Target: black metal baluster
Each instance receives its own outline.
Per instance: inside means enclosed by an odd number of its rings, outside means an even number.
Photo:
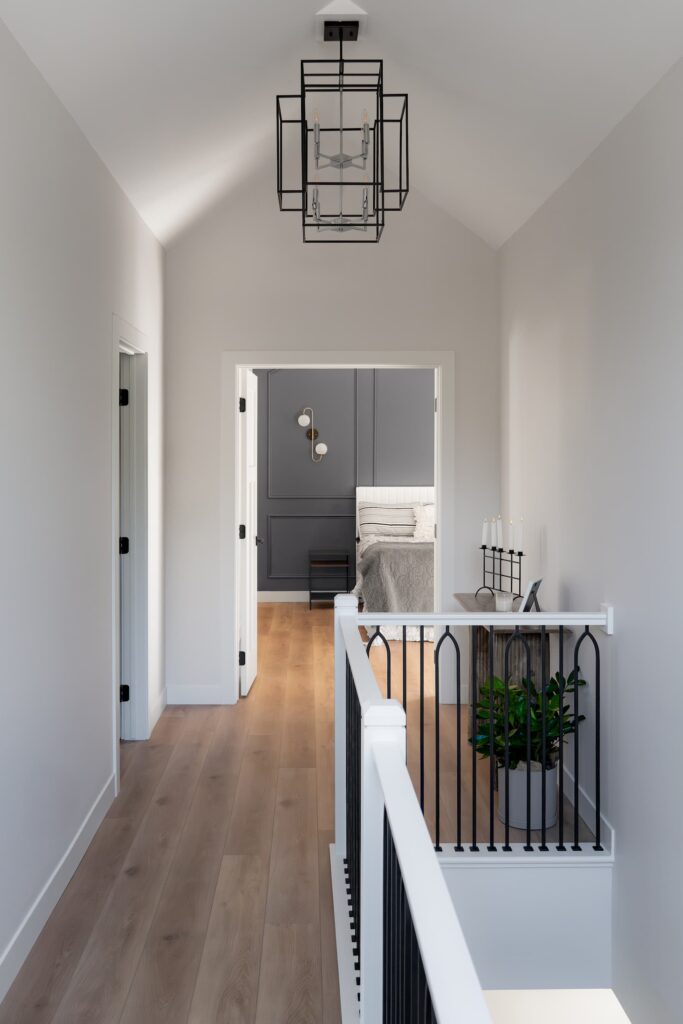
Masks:
[[[434,652],[435,694],[435,764],[436,824],[436,851],[441,852],[440,839],[440,664],[441,650],[446,640],[450,640],[453,646],[456,662],[456,804],[457,836],[456,851],[462,852],[461,837],[461,725],[460,721],[461,699],[461,660],[459,644],[450,630],[450,626],[446,626],[445,631],[436,643]]]
[[[407,714],[407,628],[404,624],[402,628],[402,667],[403,699],[403,707]]]
[[[547,678],[546,635],[546,627],[542,625],[541,630],[541,746],[542,768],[542,792],[541,796],[542,810],[541,844],[539,849],[546,853],[548,849],[546,841],[547,821],[546,776],[547,766],[547,690],[548,682]]]
[[[506,642],[504,658],[504,782],[505,804],[505,819],[504,823],[505,835],[503,850],[507,853],[511,851],[509,839],[510,833],[509,819],[510,815],[509,790],[509,684],[510,680],[509,665],[509,651],[512,638]],[[500,798],[500,776],[499,778],[499,800]],[[519,631],[517,627],[515,632]]]
[[[470,676],[471,682],[470,705],[470,726],[472,753],[472,803],[471,808],[472,834],[470,848],[470,852],[478,852],[477,837],[477,812],[476,808],[477,790],[476,755],[476,743],[477,715],[476,711],[478,696],[477,661],[478,635],[478,627],[473,627],[471,633],[471,659]]]
[[[385,810],[383,825],[383,962],[382,966],[383,986],[382,1004],[383,1008],[383,1024],[390,1024],[391,1019],[390,1008],[391,994],[390,971],[390,964],[392,956],[392,951],[390,945],[391,939],[388,915],[388,908],[391,897],[391,885],[389,864],[390,860],[390,855],[388,839],[388,822]]]
[[[437,852],[441,852],[440,839],[440,689],[439,666],[439,649],[443,636],[435,646],[434,655],[435,704],[435,717],[435,848]]]
[[[391,651],[389,643],[384,635],[381,631],[381,627],[377,626],[375,631],[368,641],[366,647],[366,653],[369,658],[371,647],[377,639],[381,640],[385,650],[386,658],[386,693],[388,700],[391,696]]]
[[[579,802],[580,796],[578,752],[579,712],[579,652],[585,640],[589,639],[593,649],[595,661],[595,814],[595,840],[593,848],[597,851],[602,850],[601,839],[600,796],[601,774],[600,776],[601,759],[600,716],[601,712],[600,695],[600,653],[599,646],[589,627],[587,625],[575,646],[574,657],[574,741],[575,776],[574,781],[574,837],[573,850],[580,850],[579,835]]]
[[[346,726],[347,748],[346,773],[347,787],[347,872],[348,880],[347,889],[354,946],[354,956],[357,971],[360,965],[361,922],[360,917],[360,759],[361,709],[349,663],[347,658],[346,682]]]
[[[424,627],[422,624],[419,628],[420,658],[419,662],[420,676],[420,807],[424,814],[425,766],[425,753],[424,749],[425,731],[424,701],[425,697],[424,684]]]
[[[581,850],[579,839],[579,758],[579,691],[578,680],[579,676],[578,655],[583,638],[590,630],[586,627],[585,632],[575,645],[574,654],[574,743],[574,815],[573,838],[572,850],[576,852]]]
[[[402,983],[400,991],[399,1008],[399,1024],[407,1024],[407,1017],[409,1001],[409,972],[407,958],[409,935],[408,908],[405,889],[400,878],[399,884],[401,908],[401,961]]]
[[[564,740],[563,733],[564,699],[564,627],[560,624],[559,629],[559,734],[559,791],[558,798],[559,802],[558,819],[558,841],[557,850],[563,853],[566,849],[564,842]]]
[[[488,850],[494,853],[497,849],[495,842],[495,810],[494,806],[495,798],[495,783],[496,761],[494,737],[494,650],[495,628],[489,626],[488,649],[489,695],[489,808],[489,839]]]
[[[531,844],[531,755],[532,751],[531,740],[531,690],[532,686],[531,675],[531,666],[527,665],[526,692],[526,756],[527,760],[526,775],[526,844],[524,848],[526,852],[532,852],[533,848]]]
[[[457,831],[455,848],[457,852],[463,852],[462,839],[462,772],[461,757],[462,751],[461,678],[461,658],[459,645],[453,636],[456,658],[456,786],[456,823]]]
[[[591,633],[595,655],[595,809],[595,839],[594,850],[600,852],[603,848],[601,842],[601,708],[600,649]]]

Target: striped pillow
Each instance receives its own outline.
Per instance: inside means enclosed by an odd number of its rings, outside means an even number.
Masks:
[[[371,535],[412,537],[414,533],[416,522],[415,510],[412,504],[386,504],[370,502],[363,502],[358,505],[358,516],[359,532],[361,537]]]

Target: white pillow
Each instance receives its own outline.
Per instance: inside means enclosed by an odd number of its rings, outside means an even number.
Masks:
[[[435,538],[435,505],[432,503],[415,504],[416,524],[414,534],[414,540],[417,542],[433,542]]]
[[[358,507],[358,515],[359,533],[361,537],[371,535],[412,537],[415,529],[416,521],[415,509],[413,504],[387,504],[371,502],[361,502]]]

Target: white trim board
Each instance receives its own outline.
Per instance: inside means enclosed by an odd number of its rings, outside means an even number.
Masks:
[[[0,1002],[4,998],[27,956],[71,879],[115,797],[116,776],[112,773],[89,810],[71,842],[0,957]]]
[[[435,544],[435,581],[436,611],[453,607],[454,580],[447,577],[456,561],[455,552],[457,528],[464,530],[467,524],[455,522],[455,469],[451,442],[455,434],[455,353],[451,351],[390,350],[384,351],[278,351],[255,350],[223,351],[221,371],[220,520],[220,581],[221,621],[224,625],[221,635],[220,703],[237,703],[239,690],[236,555],[238,515],[235,481],[238,463],[237,441],[238,391],[238,370],[244,367],[251,369],[414,368],[435,370],[436,434],[434,478],[437,483],[435,520],[448,526],[438,532]],[[448,446],[441,443],[442,437],[449,440]],[[444,450],[450,453],[445,460]]]
[[[308,603],[309,599],[309,594],[307,590],[302,590],[298,591],[258,591],[258,603]]]

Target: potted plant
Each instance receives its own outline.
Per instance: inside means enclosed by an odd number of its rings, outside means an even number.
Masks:
[[[542,802],[544,747],[543,738],[543,708],[545,702],[545,749],[546,827],[553,827],[557,818],[558,756],[561,742],[574,733],[585,716],[573,714],[572,704],[564,700],[587,682],[574,670],[565,679],[557,672],[545,685],[545,695],[526,679],[508,684],[507,709],[508,730],[507,757],[509,784],[509,812],[506,806],[505,779],[506,751],[506,689],[504,681],[495,676],[492,685],[488,679],[482,688],[476,708],[476,730],[473,742],[481,756],[489,757],[492,749],[498,767],[499,791],[498,818],[516,828],[527,828],[527,758],[528,754],[527,727],[529,722],[531,760],[529,764],[531,789],[530,814],[530,827],[538,830],[542,825]]]

